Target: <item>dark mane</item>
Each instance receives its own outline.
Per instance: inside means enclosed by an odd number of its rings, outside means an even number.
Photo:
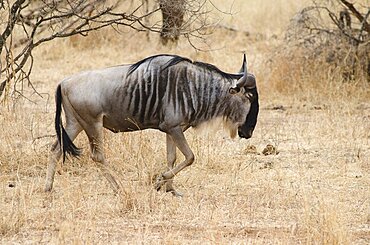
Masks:
[[[228,73],[224,72],[217,67],[211,64],[202,62],[194,61],[193,61],[188,58],[183,57],[176,55],[163,54],[159,54],[157,55],[151,56],[144,59],[134,64],[129,67],[128,75],[129,75],[135,71],[139,66],[148,61],[149,61],[149,64],[154,59],[161,56],[173,57],[166,64],[162,69],[162,71],[181,62],[187,62],[208,71],[215,72],[219,74],[223,77],[229,79],[238,79],[243,76],[241,75],[243,74],[236,74]]]
[[[166,70],[167,69],[172,66],[173,66],[181,62],[186,62],[193,63],[193,61],[187,58],[175,55],[174,55],[172,59],[168,62],[167,63],[162,69],[162,71]]]
[[[217,67],[211,64],[202,62],[196,62],[198,61],[194,62],[193,63],[193,64],[204,69],[218,73],[222,76],[229,79],[237,79],[241,78],[243,74],[236,74],[228,73],[224,72]]]
[[[173,58],[173,55],[159,54],[157,55],[151,56],[143,59],[134,64],[133,64],[129,67],[128,74],[129,75],[131,75],[137,68],[138,70],[138,67],[147,61],[149,61],[149,63],[155,58],[162,56],[172,56]]]

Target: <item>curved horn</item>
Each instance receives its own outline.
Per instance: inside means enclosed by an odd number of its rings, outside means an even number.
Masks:
[[[232,88],[229,89],[229,91],[231,94],[235,94],[239,92],[240,90],[240,88],[245,87],[248,89],[254,89],[256,86],[256,80],[254,75],[249,73],[250,74],[244,74],[237,82],[236,86]]]
[[[241,67],[239,71],[239,73],[245,73],[246,70],[247,72],[247,64],[246,55],[244,52],[243,58],[243,62]]]
[[[245,53],[244,55],[242,68],[240,69],[240,73],[243,73],[243,76],[237,81],[236,86],[229,89],[229,92],[232,94],[238,93],[240,90],[240,88],[245,87],[249,89],[252,89],[256,87],[256,80],[254,75],[249,73],[248,74],[247,65],[247,61]]]
[[[236,87],[240,88],[243,87],[247,87],[249,89],[255,88],[256,87],[256,83],[255,76],[253,74],[249,73],[245,73],[237,82]]]

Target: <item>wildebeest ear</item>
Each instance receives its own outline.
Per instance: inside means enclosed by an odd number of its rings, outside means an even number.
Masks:
[[[252,89],[256,87],[256,82],[255,77],[254,75],[250,73],[245,73],[237,82],[236,87],[241,88],[241,87],[245,87],[249,89]]]
[[[256,87],[256,79],[254,75],[254,74],[249,73],[248,75],[247,73],[247,81],[245,87],[250,88],[248,89],[252,89]]]
[[[239,73],[245,73],[247,71],[247,67],[246,54],[244,53],[242,66],[241,67],[239,71]]]
[[[236,94],[240,92],[240,88],[238,87],[232,87],[229,89],[229,93],[232,94]]]

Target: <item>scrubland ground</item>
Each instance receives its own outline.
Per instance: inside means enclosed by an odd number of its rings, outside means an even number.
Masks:
[[[321,70],[322,76],[308,78],[301,76],[284,80],[284,74],[275,71],[295,69],[300,65],[291,66],[283,60],[272,69],[264,64],[281,44],[289,19],[306,3],[295,1],[264,1],[234,1],[234,8],[239,11],[232,16],[222,16],[221,23],[239,30],[239,32],[218,28],[206,39],[212,52],[196,52],[184,39],[175,47],[161,47],[157,36],[129,31],[122,34],[109,30],[92,33],[87,37],[76,37],[50,43],[37,50],[32,78],[42,98],[37,95],[2,104],[0,111],[0,243],[105,244],[138,243],[175,244],[370,244],[370,178],[370,107],[369,82],[342,82],[334,74]],[[170,194],[153,190],[153,179],[165,169],[165,134],[151,130],[134,133],[116,134],[104,130],[106,156],[112,172],[122,187],[122,192],[115,195],[93,161],[89,157],[87,138],[82,132],[76,140],[76,145],[85,149],[81,159],[71,159],[59,165],[53,191],[45,194],[43,188],[50,146],[54,140],[54,91],[61,78],[78,71],[134,62],[147,56],[159,53],[173,53],[214,64],[225,71],[234,72],[240,68],[243,49],[248,54],[250,71],[256,74],[260,93],[260,115],[253,137],[248,140],[231,139],[220,129],[187,130],[186,136],[196,156],[195,163],[175,177],[175,185],[185,196],[176,199]],[[269,155],[261,154],[268,143],[277,150]],[[214,1],[222,6],[230,5],[233,1]],[[179,160],[184,158],[178,153]]]

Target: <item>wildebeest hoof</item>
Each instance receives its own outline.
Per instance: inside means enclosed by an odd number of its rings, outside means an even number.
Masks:
[[[167,192],[173,193],[172,194],[173,196],[178,197],[183,197],[183,194],[179,192],[177,192],[177,191],[173,189],[174,190],[168,190]]]
[[[156,190],[159,191],[163,185],[164,185],[166,181],[163,177],[162,175],[161,175],[157,177],[155,187]]]

